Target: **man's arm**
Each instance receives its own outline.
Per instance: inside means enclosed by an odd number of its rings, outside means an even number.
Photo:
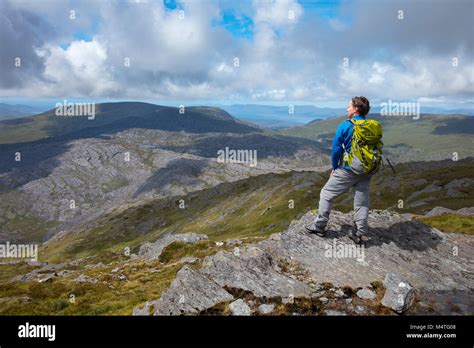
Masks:
[[[344,133],[346,129],[346,122],[342,122],[338,127],[332,144],[332,166],[333,170],[337,169],[339,165],[339,160],[343,154],[344,151],[342,145],[344,141]]]

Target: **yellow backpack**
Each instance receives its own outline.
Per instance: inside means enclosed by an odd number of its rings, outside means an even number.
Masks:
[[[373,174],[379,170],[382,162],[382,150],[383,144],[381,140],[382,136],[382,126],[378,121],[370,119],[371,120],[351,120],[349,121],[354,125],[353,129],[352,142],[350,153],[345,151],[343,159],[344,163],[350,166],[355,174]]]

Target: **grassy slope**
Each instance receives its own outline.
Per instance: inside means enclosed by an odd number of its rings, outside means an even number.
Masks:
[[[474,235],[474,216],[468,216],[448,214],[443,214],[438,216],[432,217],[417,217],[417,221],[418,220],[424,223],[432,226],[442,231],[446,232],[463,233],[467,234]]]
[[[427,160],[451,158],[453,152],[457,152],[460,159],[473,155],[474,136],[472,137],[474,117],[454,115],[444,116],[434,116],[422,115],[418,121],[408,117],[385,117],[378,115],[370,115],[369,117],[379,120],[385,129],[383,139],[386,153],[405,161],[410,160]],[[334,134],[339,123],[343,121],[343,117],[315,121],[307,125],[280,130],[282,134],[312,139],[331,138]]]
[[[97,222],[93,228],[86,228],[81,232],[69,234],[60,240],[48,243],[41,251],[42,259],[50,261],[61,261],[73,258],[93,255],[104,250],[119,251],[126,247],[135,248],[144,241],[155,240],[164,233],[181,233],[185,232],[206,233],[212,241],[246,237],[251,238],[263,237],[275,232],[280,232],[287,228],[292,219],[298,218],[302,213],[314,206],[315,200],[323,181],[317,173],[302,173],[268,174],[242,180],[235,183],[227,183],[186,196],[160,199],[112,212]],[[288,208],[290,198],[295,201],[295,209]],[[187,208],[180,210],[179,203],[182,198]],[[300,184],[309,186],[295,189]]]

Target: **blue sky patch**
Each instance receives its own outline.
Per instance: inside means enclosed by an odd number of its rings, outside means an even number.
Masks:
[[[219,20],[215,20],[212,24],[215,26],[220,26],[224,28],[234,36],[237,37],[243,37],[249,39],[253,37],[253,29],[254,25],[253,20],[249,17],[243,14],[237,14],[233,9],[228,9],[223,11],[222,12],[222,16]]]

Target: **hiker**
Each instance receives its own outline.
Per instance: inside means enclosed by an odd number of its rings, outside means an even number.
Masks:
[[[324,237],[326,226],[328,222],[333,201],[353,187],[354,191],[354,214],[355,226],[349,233],[349,237],[357,244],[363,244],[363,236],[368,232],[369,185],[372,175],[380,168],[382,153],[382,127],[376,120],[365,120],[370,108],[369,101],[364,96],[352,98],[347,107],[347,119],[338,126],[332,145],[332,170],[329,179],[321,191],[318,214],[314,222],[306,226],[307,231]]]

